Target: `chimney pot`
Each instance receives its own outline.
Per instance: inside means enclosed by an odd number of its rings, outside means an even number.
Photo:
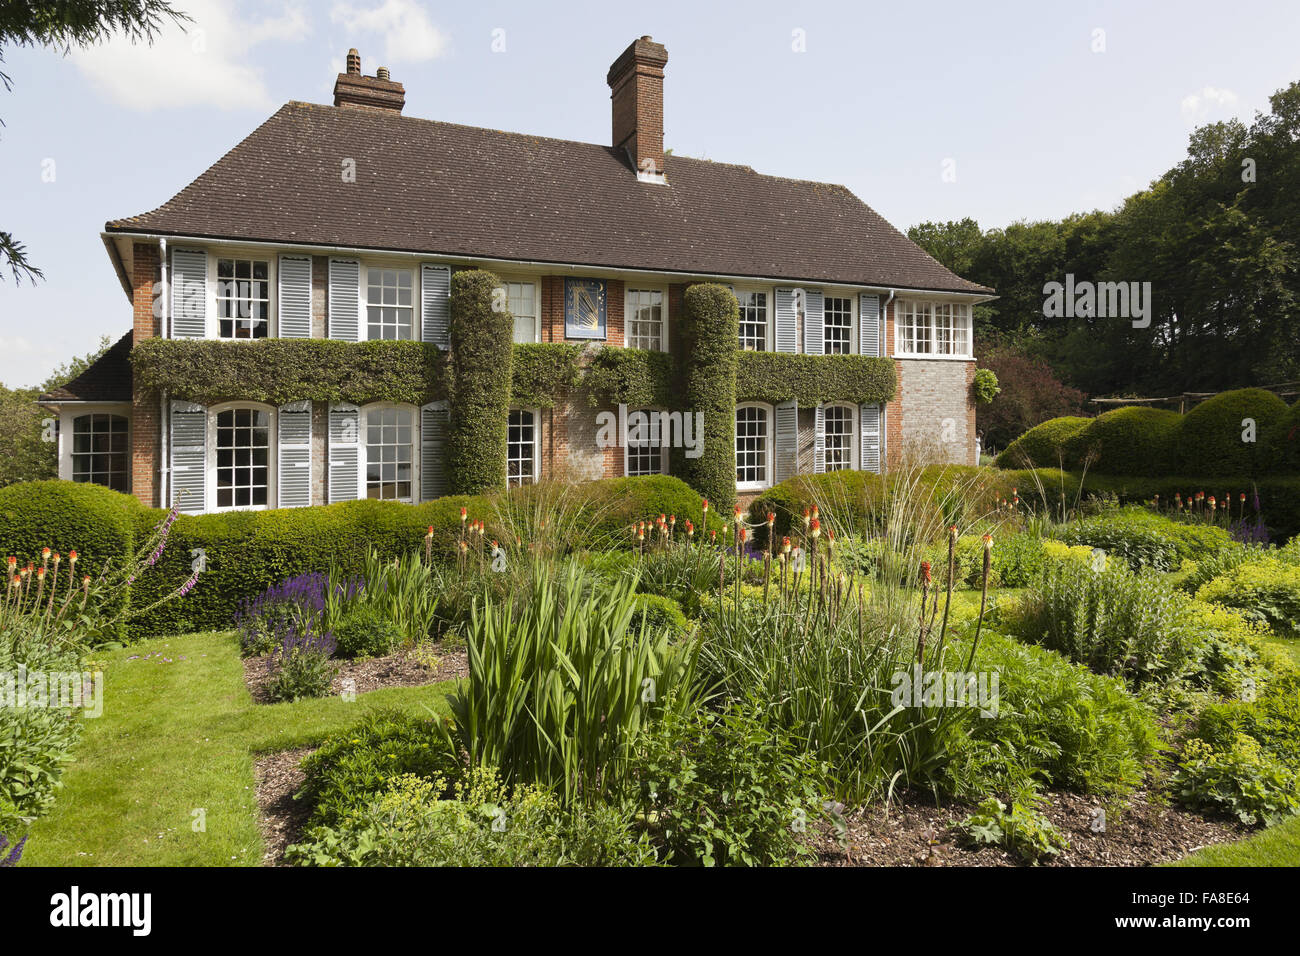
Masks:
[[[376,74],[377,79],[387,81],[390,79],[389,70],[385,67],[378,67]]]
[[[611,89],[612,111],[612,145],[617,149],[625,149],[637,172],[662,174],[664,169],[663,124],[663,78],[668,56],[666,48],[647,35],[635,41],[614,61],[607,74],[607,82]]]
[[[363,76],[361,72],[361,58],[355,48],[348,52],[346,73],[338,74],[334,88],[334,106],[339,107],[355,107],[377,109],[401,113],[405,102],[403,84],[391,80],[387,67],[379,67],[374,77]]]
[[[348,75],[361,75],[361,59],[356,47],[349,50],[347,57],[347,64],[346,71]]]

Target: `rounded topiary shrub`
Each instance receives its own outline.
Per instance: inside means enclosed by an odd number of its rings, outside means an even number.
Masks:
[[[998,456],[996,463],[999,468],[1014,469],[1029,467],[1068,467],[1070,462],[1066,454],[1066,444],[1092,422],[1090,418],[1075,416],[1064,416],[1045,421],[1027,431],[1014,441]]]
[[[1270,443],[1274,449],[1276,468],[1279,474],[1300,475],[1300,399],[1289,409],[1288,414],[1274,423]]]
[[[1184,416],[1177,438],[1175,451],[1178,473],[1213,477],[1222,476],[1254,476],[1275,472],[1279,466],[1280,449],[1275,446],[1277,424],[1287,418],[1289,410],[1285,402],[1272,393],[1261,389],[1241,389],[1220,394],[1194,407]]]
[[[735,421],[738,330],[738,302],[729,288],[706,282],[685,289],[682,314],[677,325],[683,411],[702,414],[702,455],[688,458],[678,449],[674,449],[674,471],[715,505],[715,513],[728,514],[736,497]]]
[[[1125,407],[1101,414],[1066,442],[1067,461],[1073,467],[1081,467],[1086,463],[1089,470],[1104,474],[1132,476],[1156,476],[1169,473],[1181,418],[1177,412],[1143,407]]]
[[[404,638],[400,629],[375,606],[364,603],[345,612],[342,617],[332,628],[339,656],[350,658],[361,657],[379,657],[391,653],[399,647]]]

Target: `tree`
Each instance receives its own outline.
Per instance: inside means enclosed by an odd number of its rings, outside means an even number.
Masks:
[[[164,0],[10,0],[0,5],[0,65],[4,60],[5,45],[53,47],[67,54],[74,47],[85,47],[104,40],[120,30],[133,42],[151,42],[167,19],[179,24],[191,21],[187,15],[175,10]],[[25,278],[32,282],[43,278],[43,273],[28,260],[25,247],[8,231],[0,230],[0,252],[17,285]],[[0,81],[8,91],[12,89],[12,79],[0,69]],[[0,282],[5,272],[0,267]]]
[[[976,428],[982,433],[984,448],[1002,448],[1033,426],[1055,417],[1083,414],[1084,393],[1061,383],[1046,362],[1013,347],[1004,347],[984,353],[980,360],[981,366],[995,372],[1000,390],[990,403],[976,405]]]

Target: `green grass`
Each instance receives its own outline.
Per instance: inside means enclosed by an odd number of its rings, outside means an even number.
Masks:
[[[1208,847],[1170,865],[1175,866],[1227,867],[1294,867],[1300,864],[1300,817],[1293,817],[1241,841]]]
[[[254,787],[254,755],[317,743],[329,733],[357,722],[367,709],[383,706],[445,709],[444,695],[454,683],[374,691],[349,702],[335,697],[272,705],[254,705],[244,682],[237,642],[230,633],[208,633],[152,640],[99,656],[105,679],[103,716],[88,720],[52,812],[34,825],[21,865],[46,866],[196,866],[261,865],[263,852]],[[205,810],[205,831],[194,831],[196,809]]]

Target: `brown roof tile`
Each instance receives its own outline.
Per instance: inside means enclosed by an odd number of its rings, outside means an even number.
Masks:
[[[992,291],[954,275],[842,186],[764,176],[749,167],[668,155],[665,186],[638,182],[625,157],[613,148],[404,117],[390,111],[331,107],[291,101],[171,200],[152,212],[107,223],[107,230],[350,247],[724,276],[750,276],[966,292]],[[344,182],[341,173],[345,159],[356,161],[356,182]]]

